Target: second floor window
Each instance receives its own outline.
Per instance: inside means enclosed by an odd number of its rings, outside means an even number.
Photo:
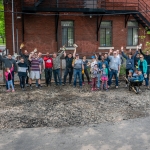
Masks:
[[[128,21],[128,31],[127,42],[127,46],[134,46],[138,45],[138,23],[135,21]]]
[[[65,45],[67,47],[72,47],[74,43],[74,22],[72,21],[61,21],[62,35],[62,45]]]
[[[103,47],[108,47],[112,46],[112,22],[110,21],[103,21],[101,22],[100,31],[100,46]]]

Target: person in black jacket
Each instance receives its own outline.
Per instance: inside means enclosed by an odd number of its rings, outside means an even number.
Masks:
[[[26,63],[25,63],[23,58],[21,58],[19,63],[18,64],[18,74],[20,81],[20,86],[23,91],[25,88],[25,79],[26,81],[28,67]]]
[[[7,58],[3,57],[0,55],[0,61],[1,61],[4,63],[4,67],[7,68],[11,68],[13,64],[14,67],[14,70],[12,72],[12,81],[14,86],[14,75],[17,71],[17,69],[16,60],[12,59],[12,57],[9,53],[7,56]],[[6,83],[6,89],[8,89],[8,85]]]
[[[150,58],[149,51],[147,51],[145,55],[142,51],[142,49],[140,49],[140,53],[144,56],[144,58],[147,62],[147,68],[148,66],[147,71],[147,79],[149,80],[150,66]]]
[[[24,59],[24,64],[25,62],[28,67],[28,71],[30,67],[29,54],[27,50],[24,50],[24,53],[22,53],[22,49],[24,46],[23,42],[20,46],[20,53],[19,51],[20,56]],[[26,80],[26,85],[28,86],[29,77],[27,75]]]

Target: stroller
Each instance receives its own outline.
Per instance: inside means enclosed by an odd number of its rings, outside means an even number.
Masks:
[[[143,81],[139,81],[137,80],[133,81],[129,81],[125,76],[125,79],[128,83],[129,91],[133,90],[136,94],[140,94],[138,93],[142,90],[140,90],[140,86],[142,86]]]

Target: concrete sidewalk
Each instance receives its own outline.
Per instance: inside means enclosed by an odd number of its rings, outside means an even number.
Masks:
[[[59,129],[53,128],[46,128],[26,129],[19,129],[15,130],[11,129],[6,131],[0,131],[0,150],[150,150],[150,117],[146,117],[148,118],[143,118],[125,121],[113,124],[111,123],[78,127],[68,127]]]

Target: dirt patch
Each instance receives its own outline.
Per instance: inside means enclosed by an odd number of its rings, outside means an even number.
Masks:
[[[145,86],[141,88],[143,92],[137,95],[133,92],[128,91],[128,89],[124,87],[124,83],[122,83],[119,89],[112,88],[106,92],[107,91],[101,91],[91,92],[88,84],[81,89],[70,86],[54,87],[56,86],[48,87],[44,87],[40,90],[35,88],[31,91],[32,90],[27,89],[27,91],[21,91],[18,85],[15,93],[7,93],[1,90],[5,88],[1,88],[0,99],[0,129],[15,128],[23,128],[46,127],[52,127],[75,126],[91,124],[96,124],[104,122],[115,122],[130,119],[149,116],[150,114],[150,91],[145,90]]]

